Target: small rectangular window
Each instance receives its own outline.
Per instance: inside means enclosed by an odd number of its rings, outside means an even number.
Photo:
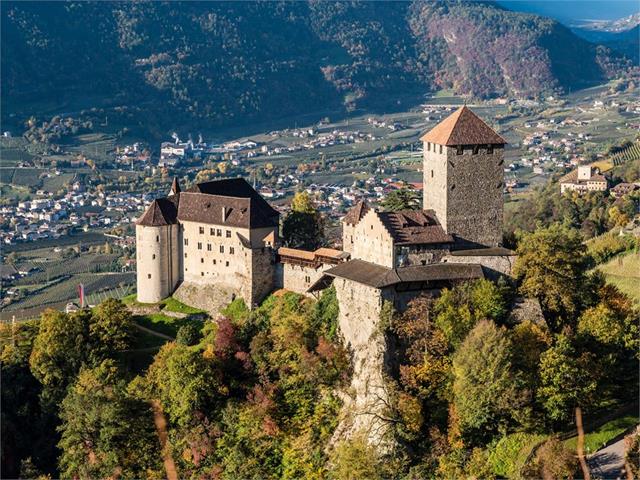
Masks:
[[[184,245],[187,246],[188,246],[188,239],[186,238],[184,238]]]
[[[154,254],[152,254],[152,259],[155,260],[156,259],[156,255]]]
[[[489,154],[493,154],[494,149],[493,145],[489,145],[487,148],[487,153]]]
[[[198,242],[197,244],[197,248],[198,250],[202,250],[202,242]]]
[[[214,233],[214,228],[210,228],[210,235],[212,235],[213,237]]]
[[[435,171],[431,170],[431,178],[435,177],[434,176],[434,172]]]
[[[187,254],[186,251],[184,254],[184,258],[187,258]]]
[[[212,246],[211,244],[207,244],[207,251],[212,251]]]
[[[229,249],[229,253],[232,254],[234,254],[234,247],[230,247]]]
[[[456,153],[458,155],[462,155],[463,153],[463,146],[459,145],[461,146],[457,146]]]
[[[148,279],[151,279],[151,274],[148,274]]]
[[[429,142],[427,142],[427,151],[430,151],[431,150],[430,146],[431,148],[431,143]]]
[[[222,244],[220,247],[220,253],[224,253],[224,247]]]
[[[226,261],[225,264],[226,267],[230,266],[229,265],[229,261]]]
[[[204,272],[201,271],[201,276],[204,276]]]
[[[156,236],[156,242],[159,242],[159,236]]]
[[[201,263],[204,263],[204,258],[201,258]]]
[[[216,265],[217,262],[215,258],[213,261],[214,266],[215,265]]]
[[[199,232],[200,234],[204,234],[204,227],[199,227]]]
[[[216,236],[220,236],[222,235],[222,231],[221,229],[217,229],[216,232]]]
[[[226,230],[226,238],[230,238],[231,236],[231,232],[230,230]]]

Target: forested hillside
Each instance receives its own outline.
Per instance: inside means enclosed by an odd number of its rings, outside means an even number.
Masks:
[[[363,106],[384,107],[402,97],[451,87],[457,93],[486,97],[507,95],[533,96],[555,90],[573,89],[612,75],[612,68],[625,62],[606,49],[581,40],[557,22],[537,16],[507,11],[491,3],[461,2],[307,2],[144,2],[126,3],[104,2],[4,2],[2,12],[2,96],[4,120],[66,109],[66,113],[97,106],[118,107],[144,116],[146,122],[167,128],[196,120],[211,125],[236,124],[322,110]]]

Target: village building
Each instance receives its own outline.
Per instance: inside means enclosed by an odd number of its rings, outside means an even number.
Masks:
[[[597,191],[606,191],[608,188],[608,183],[606,177],[600,173],[598,169],[594,168],[589,165],[582,165],[564,176],[559,180],[561,193],[568,191],[586,192]]]

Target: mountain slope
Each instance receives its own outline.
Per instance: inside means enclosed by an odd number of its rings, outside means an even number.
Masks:
[[[556,22],[532,15],[510,12],[489,3],[439,2],[308,2],[122,2],[2,2],[2,87],[3,119],[13,113],[19,118],[55,109],[70,112],[95,106],[125,106],[130,115],[164,130],[181,123],[200,121],[212,125],[235,124],[321,110],[386,105],[395,98],[451,87],[459,93],[483,97],[503,95],[533,96],[554,90],[569,89],[605,78],[610,73],[603,65],[608,53],[579,38]]]

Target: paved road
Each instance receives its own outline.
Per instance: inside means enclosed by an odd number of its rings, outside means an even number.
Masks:
[[[624,466],[625,445],[624,438],[623,438],[588,457],[587,462],[593,479],[617,480],[616,479],[626,480],[627,478]]]

